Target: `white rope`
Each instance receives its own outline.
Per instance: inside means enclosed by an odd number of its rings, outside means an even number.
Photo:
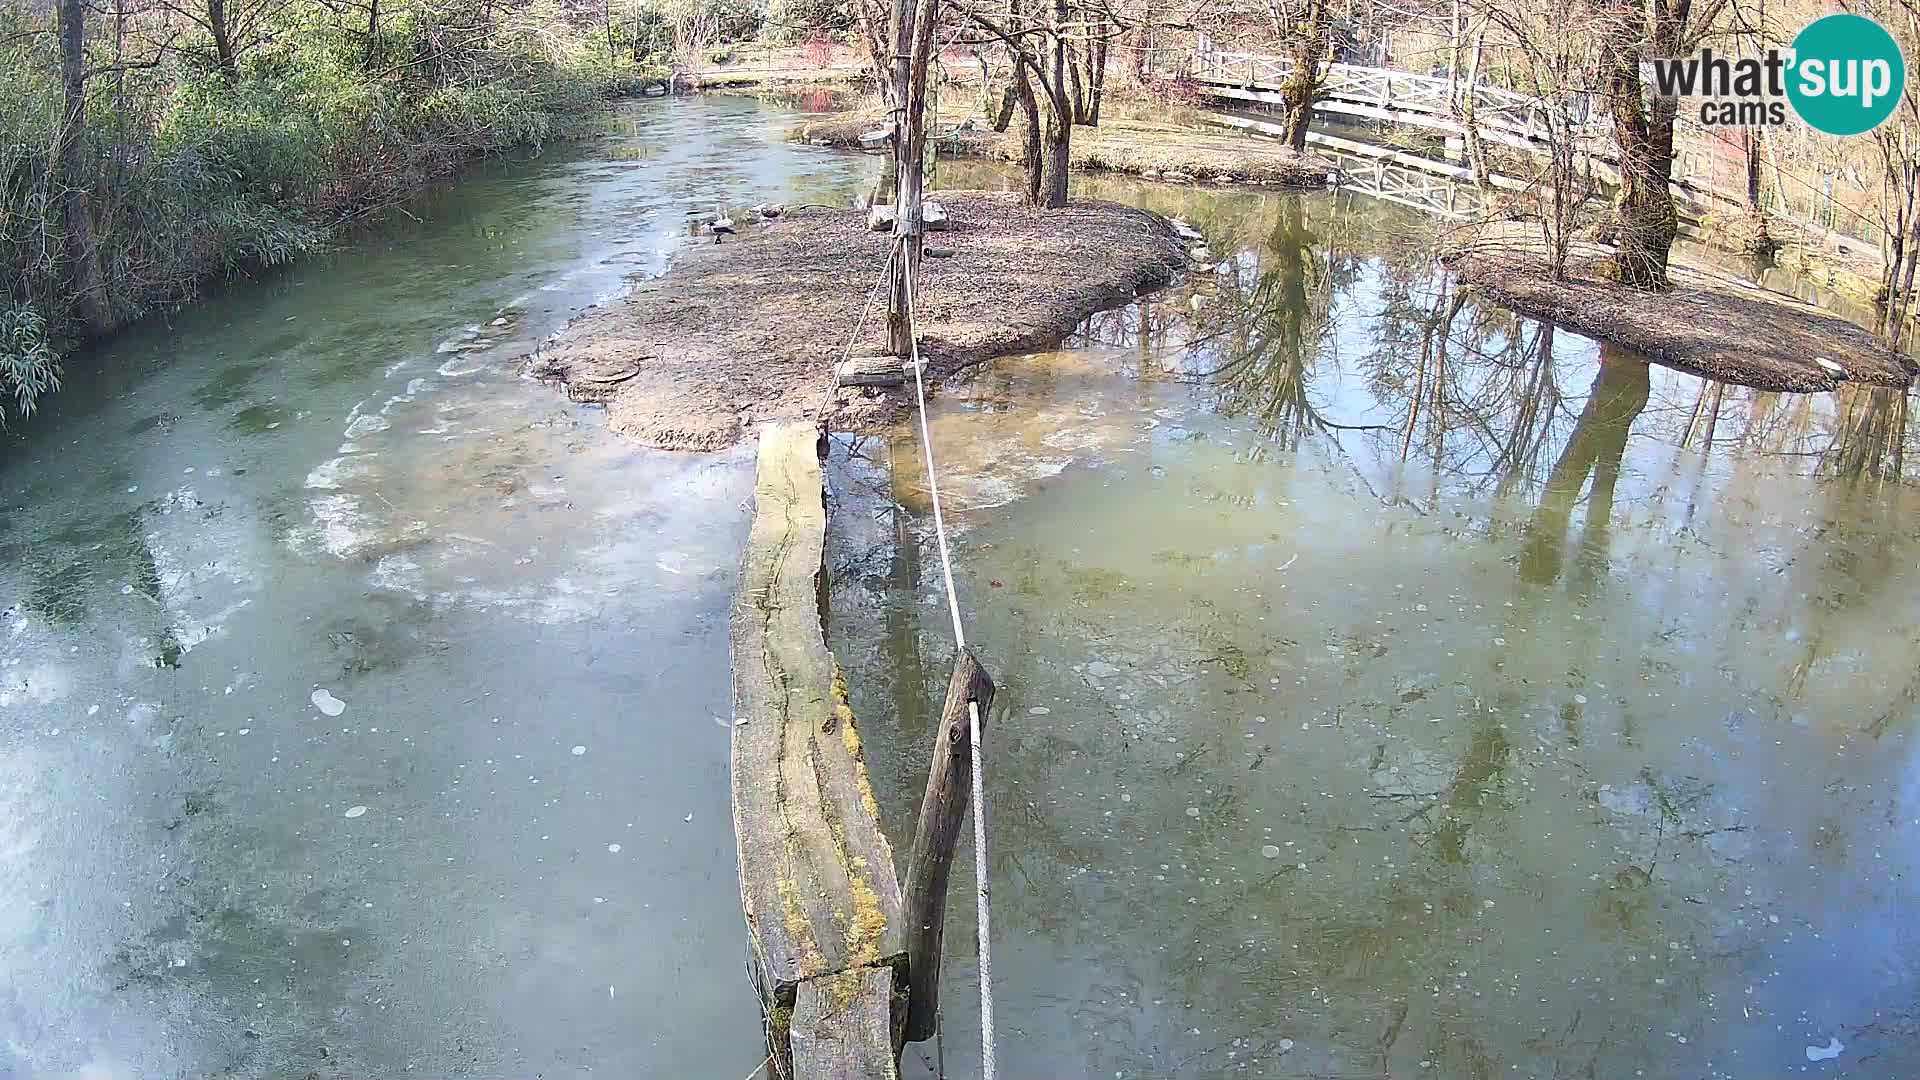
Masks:
[[[977,895],[977,937],[983,1080],[994,1080],[996,1072],[993,993],[991,975],[991,933],[987,861],[987,808],[984,795],[982,729],[977,701],[968,700],[972,752],[971,771]],[[912,238],[902,238],[894,254],[900,273],[905,274],[906,315],[923,453],[946,593],[957,649],[964,652],[966,646],[937,480],[924,391],[923,364],[919,353],[916,317],[917,283],[903,248]]]
[[[888,273],[893,264],[898,248],[890,248],[888,258],[869,294],[840,360],[831,372],[826,390],[813,418],[816,426],[820,425],[839,388],[839,370],[851,357],[852,352],[860,339],[860,335],[866,321],[872,310],[880,288],[888,282]]]

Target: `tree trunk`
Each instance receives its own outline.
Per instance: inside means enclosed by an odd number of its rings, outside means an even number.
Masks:
[[[369,0],[368,14],[363,62],[363,67],[370,71],[376,67],[380,54],[379,46],[380,22],[380,0]],[[638,63],[642,58],[639,52],[639,35],[635,35],[635,62]]]
[[[1649,108],[1644,102],[1639,66],[1643,48],[1638,29],[1645,24],[1638,3],[1613,1],[1602,43],[1603,83],[1619,156],[1620,179],[1616,199],[1617,223],[1615,274],[1620,283],[1643,289],[1662,289],[1668,285],[1667,266],[1670,250],[1678,231],[1678,216],[1669,188],[1673,151],[1674,98],[1654,98]],[[1665,0],[1651,0],[1655,16],[1651,43],[1657,54],[1674,34],[1664,23]]]
[[[1071,124],[1067,122],[1068,114],[1063,110],[1056,110],[1046,124],[1046,163],[1044,173],[1044,188],[1040,205],[1046,208],[1060,208],[1066,206],[1068,199],[1068,180]]]
[[[1067,61],[1066,71],[1069,82],[1069,89],[1071,105],[1072,123],[1083,126],[1088,123],[1086,90],[1087,80],[1082,77],[1082,58],[1078,49],[1069,44],[1065,53]]]
[[[900,161],[901,143],[899,135],[905,117],[899,110],[904,107],[911,70],[911,49],[913,37],[916,0],[893,0],[888,36],[891,46],[889,76],[882,81],[887,93],[887,104],[892,111],[896,134],[894,153],[896,162]]]
[[[1043,69],[1042,75],[1048,94],[1049,115],[1046,127],[1046,164],[1040,205],[1047,208],[1060,208],[1066,206],[1073,108],[1068,88],[1067,27],[1069,11],[1068,0],[1054,0],[1050,27],[1051,45],[1050,70]]]
[[[1113,29],[1103,22],[1099,29],[1100,37],[1092,46],[1090,81],[1090,104],[1086,123],[1090,126],[1099,126],[1110,48],[1106,35]]]
[[[237,78],[237,60],[226,10],[225,0],[206,0],[207,24],[214,42],[218,65],[222,75],[231,81]]]
[[[1892,199],[1895,210],[1895,219],[1888,233],[1887,262],[1882,281],[1882,318],[1896,320],[1906,301],[1899,288],[1908,252],[1908,233],[1920,211],[1920,175],[1916,175],[1920,163],[1908,161],[1901,163],[1897,170],[1890,170],[1897,176],[1900,189]],[[1886,324],[1881,329],[1890,329]]]
[[[99,257],[90,200],[92,178],[87,167],[87,119],[85,53],[85,0],[59,0],[57,13],[65,112],[60,138],[58,156],[61,176],[64,255],[76,312],[88,336],[99,336],[113,329],[112,311]]]
[[[1023,116],[1023,153],[1022,162],[1025,172],[1026,198],[1029,205],[1042,206],[1043,174],[1042,140],[1038,101],[1033,89],[1027,66],[1023,59],[1016,57],[1013,89]]]
[[[1004,133],[1010,125],[1012,115],[1018,100],[1018,87],[1010,84],[1003,93],[1001,102],[998,110],[992,121],[992,127],[995,132]]]
[[[1910,215],[1905,274],[1895,295],[1898,302],[1897,313],[1889,335],[1894,347],[1898,348],[1903,339],[1908,312],[1915,285],[1916,268],[1920,266],[1920,216]]]
[[[912,350],[913,332],[908,293],[920,266],[924,234],[923,192],[926,140],[925,116],[927,72],[938,12],[937,0],[896,0],[895,35],[902,33],[902,26],[911,28],[910,42],[900,51],[895,78],[901,106],[895,129],[895,154],[899,177],[893,235],[900,246],[892,268],[888,320],[889,354],[906,358]]]
[[[1304,151],[1320,80],[1319,62],[1326,51],[1329,26],[1329,10],[1326,0],[1309,0],[1304,22],[1296,28],[1297,34],[1291,56],[1293,71],[1283,87],[1283,121],[1286,143],[1297,151]]]
[[[1463,128],[1463,150],[1478,187],[1484,190],[1491,190],[1490,172],[1484,143],[1480,136],[1475,116],[1477,85],[1484,49],[1486,29],[1483,25],[1475,35],[1467,69],[1467,82],[1460,105],[1460,118]]]

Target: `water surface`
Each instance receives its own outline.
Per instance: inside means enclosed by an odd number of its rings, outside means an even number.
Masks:
[[[999,363],[935,403],[932,418],[970,643],[998,680],[989,761],[1001,1071],[1017,1076],[1616,1077],[1911,1074],[1920,1064],[1913,1000],[1916,791],[1911,739],[1920,685],[1914,489],[1898,479],[1908,443],[1900,397],[1866,390],[1804,398],[1719,387],[1463,297],[1417,246],[1429,228],[1412,214],[1338,195],[1207,194],[1105,183],[1100,188],[1195,222],[1224,266],[1204,284],[1098,317],[1064,350]],[[839,443],[832,542],[835,649],[848,665],[887,820],[911,823],[952,648],[916,439],[908,433]],[[948,1074],[968,1075],[977,1056],[971,903],[954,904],[946,1014]],[[926,1075],[927,1050],[908,1052],[909,1075]]]
[[[0,1076],[744,1076],[765,1054],[744,955],[728,806],[726,620],[751,493],[751,448],[708,457],[645,452],[607,434],[602,416],[520,376],[519,357],[586,305],[618,294],[631,274],[657,272],[715,204],[843,199],[871,164],[783,141],[784,112],[733,98],[623,106],[610,137],[483,170],[340,252],[138,328],[76,363],[45,415],[5,436],[0,476]]]

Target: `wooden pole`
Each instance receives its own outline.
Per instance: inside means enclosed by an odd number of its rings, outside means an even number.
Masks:
[[[897,171],[894,238],[905,241],[899,257],[894,260],[890,283],[887,326],[890,355],[905,357],[911,354],[913,328],[907,319],[907,282],[917,275],[921,262],[923,237],[923,189],[925,177],[926,111],[928,67],[940,10],[937,0],[896,0],[896,55],[895,78],[899,98],[895,120],[894,151]]]
[[[983,731],[996,687],[971,653],[964,651],[957,657],[936,736],[927,786],[920,811],[905,884],[903,922],[907,933],[909,993],[905,1041],[923,1041],[933,1036],[938,1002],[944,920],[951,867],[969,802],[972,751],[968,702],[977,703]]]

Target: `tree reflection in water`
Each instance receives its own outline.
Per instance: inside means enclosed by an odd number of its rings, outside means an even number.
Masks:
[[[1600,368],[1585,405],[1546,482],[1541,499],[1528,524],[1521,556],[1521,578],[1537,584],[1550,583],[1559,576],[1566,532],[1579,495],[1591,476],[1592,488],[1587,507],[1581,548],[1589,575],[1605,560],[1616,485],[1630,430],[1648,403],[1650,390],[1649,365],[1623,350],[1602,346]]]

